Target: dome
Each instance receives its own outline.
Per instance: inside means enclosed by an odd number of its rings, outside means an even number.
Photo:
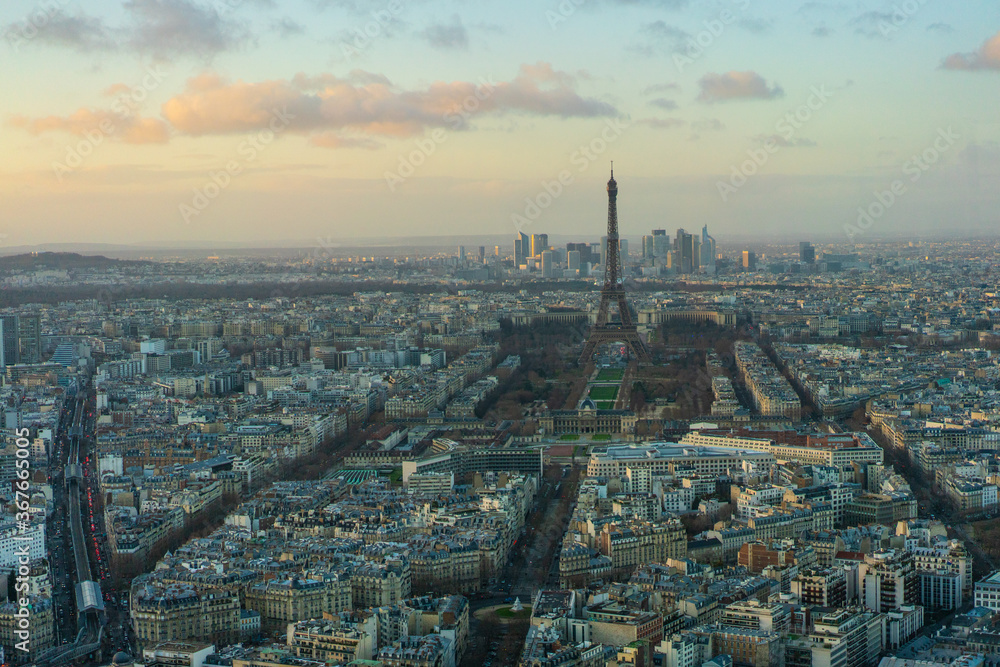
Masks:
[[[134,664],[133,658],[127,653],[123,651],[119,651],[113,656],[112,663],[113,666],[130,666]]]

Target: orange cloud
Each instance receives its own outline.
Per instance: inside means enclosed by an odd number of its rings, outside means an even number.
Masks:
[[[22,128],[35,136],[48,132],[65,132],[74,136],[85,137],[98,135],[131,144],[165,143],[169,138],[168,126],[161,120],[120,113],[108,110],[97,110],[82,108],[67,116],[50,116],[38,118],[29,118],[22,116],[15,116],[10,121],[11,125]]]
[[[976,51],[970,54],[962,54],[956,53],[947,57],[942,65],[945,69],[962,70],[976,70],[989,69],[1000,70],[1000,31],[990,38]]]
[[[723,74],[708,73],[698,81],[701,91],[697,99],[702,102],[713,103],[742,99],[771,99],[783,95],[783,91],[777,84],[770,88],[762,76],[752,71],[731,71]]]
[[[383,76],[364,72],[354,72],[346,79],[327,74],[311,77],[299,73],[290,80],[274,80],[258,82],[227,81],[215,74],[204,74],[189,80],[185,91],[162,104],[162,115],[177,131],[194,136],[263,130],[278,115],[289,120],[288,131],[309,134],[344,130],[382,136],[412,136],[431,128],[468,129],[472,117],[483,114],[523,113],[533,115],[571,117],[611,116],[618,112],[610,104],[577,94],[573,76],[555,70],[547,63],[523,66],[513,81],[495,82],[485,77],[477,82],[434,82],[425,89],[411,90],[400,89]],[[319,139],[319,144],[337,140]]]

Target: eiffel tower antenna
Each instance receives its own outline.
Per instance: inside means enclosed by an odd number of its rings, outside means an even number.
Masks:
[[[620,248],[617,217],[617,183],[613,177],[613,160],[611,166],[611,177],[606,186],[609,198],[608,216],[607,247],[604,260],[605,280],[601,293],[601,299],[596,320],[585,343],[580,360],[581,365],[589,363],[598,345],[615,342],[622,342],[628,347],[635,358],[641,363],[651,363],[650,355],[637,330],[626,297],[621,271]],[[616,303],[620,321],[615,322],[610,319],[610,307],[612,302]]]

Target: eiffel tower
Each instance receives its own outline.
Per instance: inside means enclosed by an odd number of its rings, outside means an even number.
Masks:
[[[633,356],[641,363],[651,363],[649,352],[639,335],[627,302],[623,281],[621,276],[620,253],[617,216],[617,184],[614,178],[612,162],[611,175],[607,188],[609,201],[608,214],[607,249],[605,255],[605,282],[601,292],[601,299],[597,317],[584,346],[580,361],[581,365],[589,364],[598,345],[616,342],[621,342],[628,346]],[[612,302],[616,303],[619,314],[619,322],[611,321],[609,313]]]

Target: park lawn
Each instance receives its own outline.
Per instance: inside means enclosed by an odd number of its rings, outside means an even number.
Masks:
[[[596,402],[599,401],[613,401],[617,398],[619,387],[611,385],[592,386],[589,393],[589,397]]]
[[[402,468],[397,468],[392,471],[389,477],[390,484],[394,485],[398,485],[402,484],[402,477],[403,473]]]
[[[607,434],[594,434],[591,439],[595,441],[607,441],[611,440],[611,435]]]
[[[559,439],[562,441],[572,441],[579,440],[580,435],[576,434],[562,434]]]
[[[620,382],[624,376],[624,369],[601,369],[597,375],[596,382]]]
[[[505,618],[516,618],[514,619],[530,618],[532,611],[530,607],[526,607],[518,612],[513,612],[509,606],[495,610],[498,617]]]
[[[614,401],[595,401],[595,405],[598,410],[610,410],[614,409]]]

